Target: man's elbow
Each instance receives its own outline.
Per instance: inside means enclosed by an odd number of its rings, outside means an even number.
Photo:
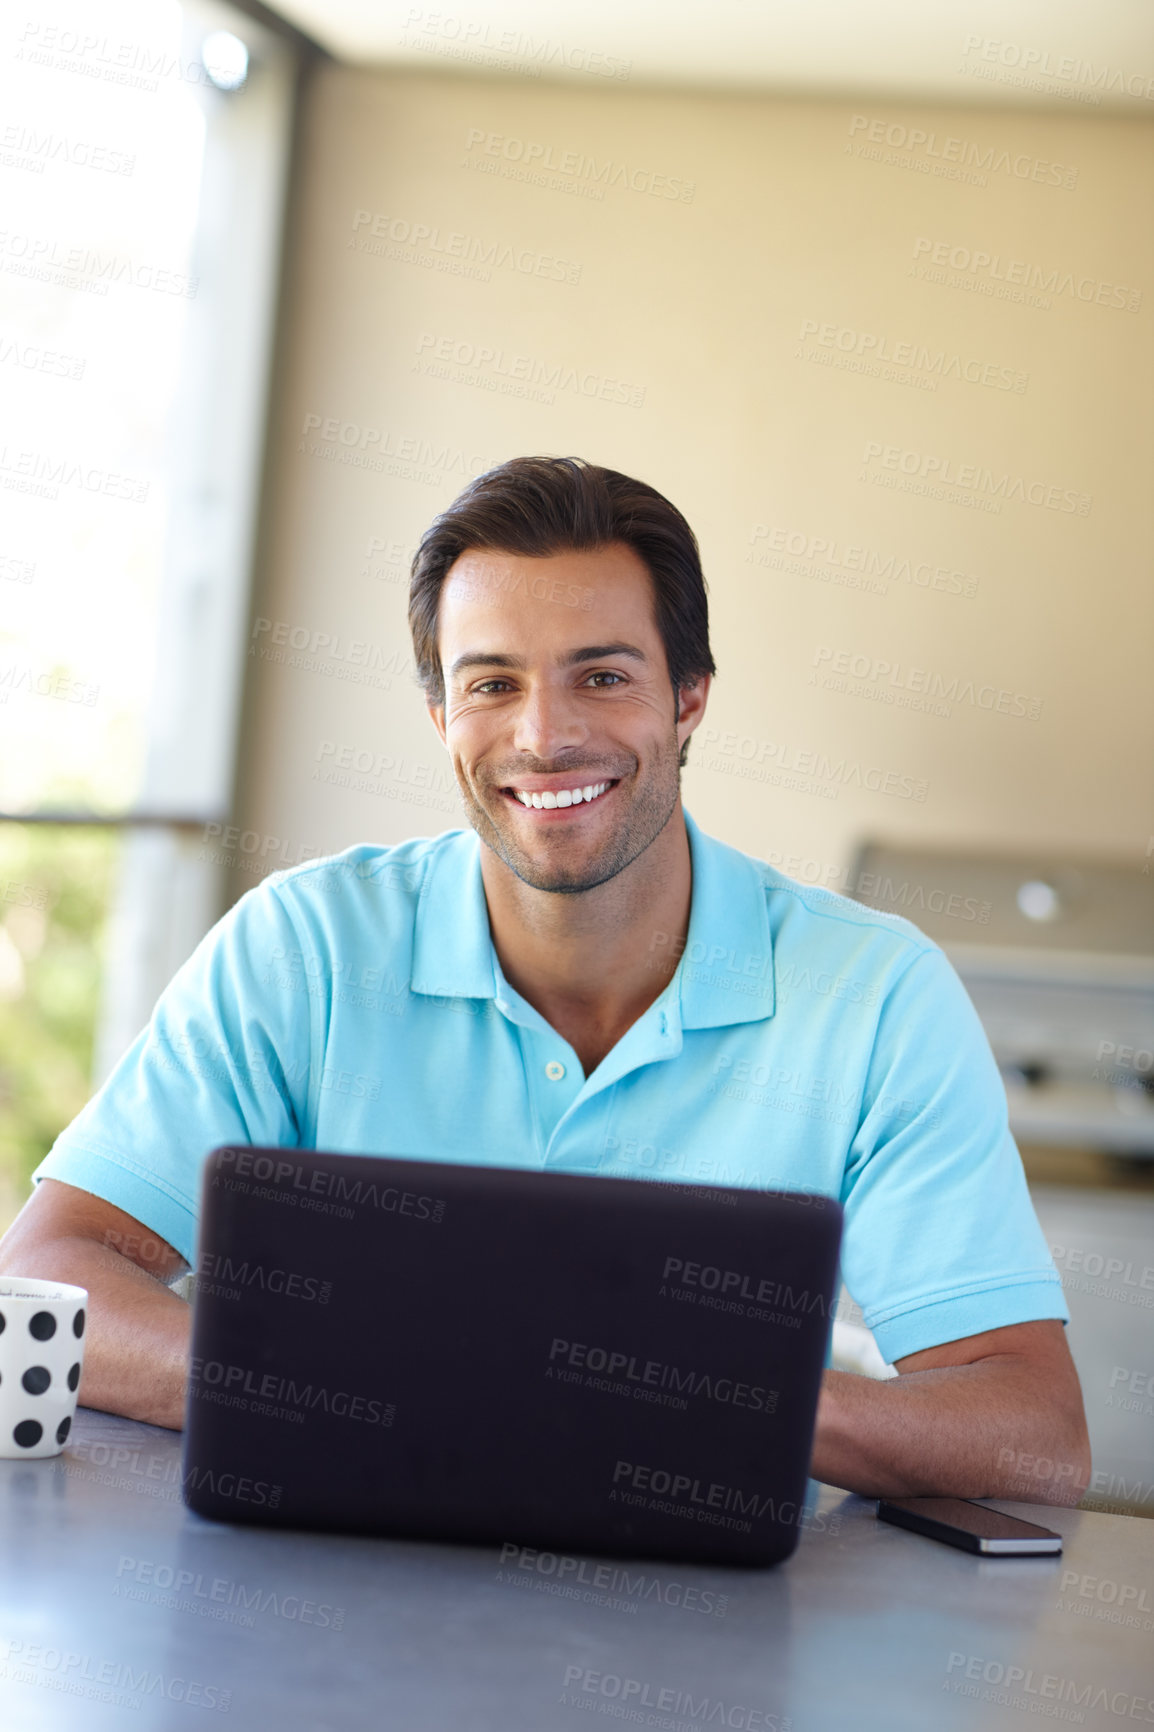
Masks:
[[[1092,1456],[1090,1440],[1084,1416],[1080,1413],[1073,1443],[1068,1453],[1075,1470],[1069,1485],[1068,1496],[1056,1498],[1055,1502],[1064,1503],[1072,1507],[1080,1503],[1090,1484],[1092,1475]]]
[[[1018,1501],[1072,1507],[1080,1502],[1090,1483],[1092,1472],[1091,1446],[1084,1416],[1079,1402],[1079,1411],[1045,1426],[1035,1449],[1006,1446],[998,1449],[996,1465],[999,1490],[985,1495]]]

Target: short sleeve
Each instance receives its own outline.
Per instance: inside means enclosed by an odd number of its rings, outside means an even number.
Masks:
[[[1005,1090],[984,1030],[963,985],[942,950],[920,951],[884,1000],[867,1078],[861,1121],[846,1163],[842,1275],[888,1363],[918,1351],[999,1327],[1047,1318],[1069,1321],[1059,1277],[1035,1214],[1017,1148],[1009,1128]]]
[[[275,1146],[299,1145],[299,1096],[307,1085],[311,1053],[310,1001],[307,991],[292,990],[275,971],[275,958],[298,946],[292,923],[272,882],[250,890],[205,937],[162,994],[148,1024],[96,1094],[62,1134],[32,1175],[35,1181],[48,1177],[88,1190],[114,1204],[166,1239],[190,1264],[193,1259],[201,1166],[206,1153],[227,1142]]]

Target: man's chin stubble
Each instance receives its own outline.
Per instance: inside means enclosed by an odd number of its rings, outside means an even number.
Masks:
[[[543,866],[529,857],[502,831],[486,808],[469,795],[464,796],[471,821],[480,838],[501,861],[526,885],[538,891],[557,894],[580,894],[592,890],[616,877],[644,853],[664,828],[675,807],[680,791],[679,776],[668,809],[653,826],[653,820],[644,826],[646,835],[640,846],[630,849],[630,835],[620,833],[611,839],[607,850],[596,860],[588,862],[582,873],[567,872],[564,868]]]

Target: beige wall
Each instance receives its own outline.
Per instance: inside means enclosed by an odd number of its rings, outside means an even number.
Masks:
[[[332,69],[319,77],[308,98],[256,618],[261,622],[251,660],[237,824],[267,839],[272,859],[440,831],[463,822],[440,747],[413,682],[405,615],[408,556],[424,526],[479,468],[518,452],[576,453],[644,477],[683,508],[702,542],[719,676],[685,776],[685,803],[707,829],[763,858],[799,857],[798,876],[833,875],[863,834],[963,844],[1050,845],[1144,855],[1151,829],[1150,415],[1154,127],[1088,116],[618,91]],[[871,338],[939,354],[992,384],[920,368],[890,377],[841,365]],[[939,282],[921,241],[987,253],[1000,263]],[[960,500],[927,493],[902,464],[976,470]],[[323,779],[341,753],[391,760],[361,790]],[[840,655],[899,670],[846,691],[827,683]],[[378,467],[355,467],[308,417],[333,418]],[[879,698],[913,696],[931,678],[957,690],[928,710]],[[1054,286],[1009,299],[1004,280],[1036,267]],[[807,561],[773,549],[786,535],[831,545]],[[290,634],[340,640],[295,666]],[[930,134],[900,149],[870,140],[888,126]],[[981,473],[1042,500],[982,493]],[[406,253],[406,223],[437,231]],[[1088,516],[1045,504],[1090,499]],[[525,178],[531,146],[546,185]]]

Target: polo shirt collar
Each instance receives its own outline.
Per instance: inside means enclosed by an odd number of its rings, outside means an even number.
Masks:
[[[693,873],[690,919],[684,951],[678,969],[682,1029],[716,1027],[762,1020],[775,1013],[773,953],[766,886],[758,861],[706,834],[685,810]]]
[[[433,856],[421,887],[415,921],[411,990],[438,997],[495,998],[494,951],[480,865],[480,839],[471,828],[451,832]]]
[[[765,1019],[775,1008],[772,945],[765,883],[756,860],[704,833],[685,810],[693,874],[690,920],[685,947],[671,986],[677,993],[682,1029],[714,1027]],[[415,922],[411,990],[435,997],[496,998],[495,958],[480,866],[480,839],[471,828],[449,833],[434,858],[421,888]],[[661,999],[665,1004],[674,994],[668,989]]]

